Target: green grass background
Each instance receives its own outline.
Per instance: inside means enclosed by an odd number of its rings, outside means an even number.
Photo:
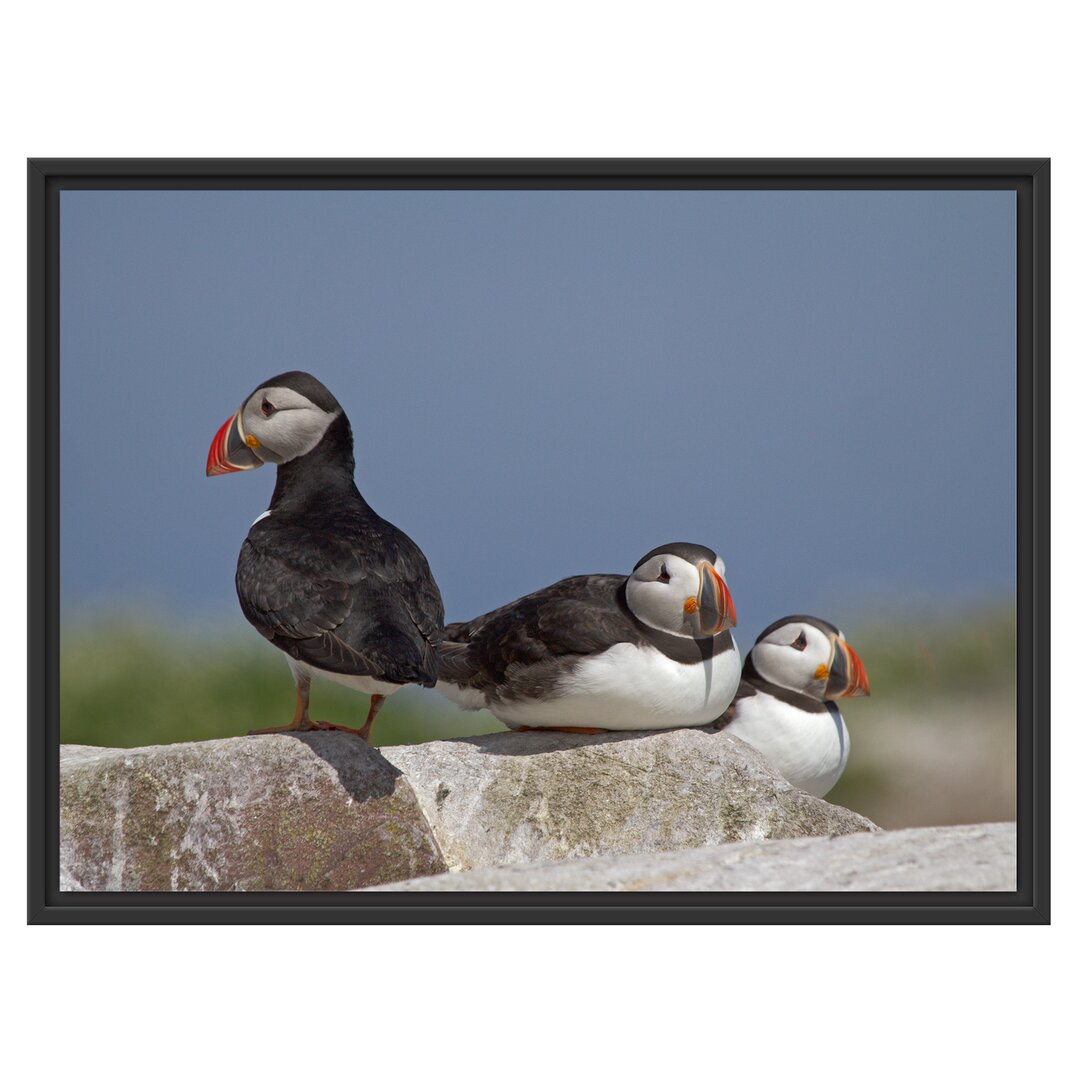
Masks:
[[[896,824],[921,823],[919,805],[906,812],[905,780],[913,793],[919,790],[919,776],[905,776],[896,764],[902,748],[907,772],[919,769],[919,759],[908,761],[912,748],[924,754],[928,768],[937,767],[944,752],[958,757],[956,768],[922,786],[950,787],[949,802],[933,813],[924,804],[921,814],[963,820],[1006,817],[1013,794],[1007,756],[1015,751],[1015,617],[1011,606],[1000,605],[967,611],[962,618],[913,618],[901,624],[864,622],[846,633],[868,670],[873,696],[843,703],[853,747],[847,772],[828,798]],[[243,735],[252,728],[289,722],[296,695],[284,656],[256,637],[245,633],[163,634],[145,617],[132,615],[69,625],[61,636],[61,738],[63,742],[128,747]],[[400,744],[505,730],[488,712],[461,712],[436,693],[409,687],[389,698],[374,728],[375,745]],[[312,718],[356,727],[363,723],[368,697],[318,680],[312,686]],[[964,716],[971,736],[962,736],[946,717]],[[1001,745],[990,767],[984,765],[989,740]],[[958,790],[963,784],[972,788],[970,799]],[[990,788],[1002,790],[987,803]]]

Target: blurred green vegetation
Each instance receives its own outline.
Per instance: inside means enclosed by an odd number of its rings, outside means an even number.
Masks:
[[[238,736],[253,728],[289,723],[292,719],[296,692],[285,657],[270,645],[246,634],[196,637],[190,634],[165,635],[143,618],[134,616],[82,623],[61,633],[60,667],[61,742],[126,747]],[[434,692],[408,686],[387,700],[374,727],[375,745],[389,745],[505,730],[490,714],[461,712]],[[313,719],[356,727],[363,725],[369,697],[319,679],[312,685],[310,711]]]
[[[292,679],[283,655],[248,633],[206,635],[161,633],[148,618],[134,615],[76,623],[65,628],[61,641],[61,737],[63,742],[126,747],[235,736],[254,728],[291,721],[295,699]],[[865,729],[876,708],[990,693],[1010,695],[1014,686],[1016,633],[1013,608],[1000,606],[966,612],[962,618],[914,618],[901,624],[864,622],[852,627],[847,637],[866,664],[873,697],[844,704],[855,747],[845,782],[852,789],[873,783],[881,763],[859,762],[860,729]],[[409,687],[389,698],[375,726],[375,744],[387,745],[505,730],[488,712],[461,712],[434,692]],[[363,724],[368,697],[321,680],[312,687],[311,714],[314,719],[352,726]]]
[[[864,620],[845,630],[845,637],[865,663],[873,699],[893,701],[919,696],[981,695],[1014,686],[1016,673],[1016,619],[1013,605],[986,605],[948,616],[928,614],[891,619]]]
[[[872,697],[840,702],[851,738],[851,754],[844,775],[826,798],[855,810],[887,828],[1009,820],[1015,819],[1016,715],[1016,624],[1013,604],[977,606],[950,616],[930,615],[855,623],[847,632],[848,640],[863,660],[869,676]]]

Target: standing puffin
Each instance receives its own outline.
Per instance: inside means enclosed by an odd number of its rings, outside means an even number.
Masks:
[[[836,627],[815,616],[786,616],[763,630],[746,659],[741,682],[733,702],[715,725],[737,736],[766,756],[791,784],[821,798],[835,785],[847,763],[850,742],[845,722],[833,699],[869,695],[868,677],[860,659]]]
[[[279,467],[270,507],[252,525],[240,551],[235,584],[244,615],[266,639],[286,653],[297,688],[297,703],[292,723],[250,732],[254,734],[320,729],[351,731],[370,741],[372,725],[385,697],[408,683],[435,686],[444,613],[440,594],[423,553],[408,536],[374,512],[354,484],[353,436],[349,422],[336,398],[312,375],[294,370],[262,382],[218,431],[209,449],[207,476],[256,468],[269,461]],[[372,695],[366,721],[359,730],[308,720],[309,686],[314,674]]]
[[[739,684],[739,655],[729,628],[735,625],[735,607],[724,579],[725,565],[712,550],[695,544],[675,543],[653,549],[638,562],[629,577],[611,574],[570,577],[470,621],[449,625],[440,652],[439,689],[465,709],[489,708],[508,728],[581,731],[638,730],[706,725],[730,702]]]

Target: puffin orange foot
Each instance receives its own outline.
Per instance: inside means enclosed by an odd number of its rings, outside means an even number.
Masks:
[[[609,730],[596,727],[554,726],[535,727],[523,726],[513,730],[524,732],[540,732],[538,731],[583,734],[598,734],[605,733]]]
[[[313,724],[313,730],[326,731],[340,731],[354,734],[362,738],[366,741],[370,741],[370,729],[366,724],[364,728],[356,728],[324,722],[317,722]]]
[[[300,721],[295,719],[288,724],[278,726],[248,730],[247,735],[257,735],[296,732],[305,732],[319,729],[319,725],[315,724],[308,720]]]

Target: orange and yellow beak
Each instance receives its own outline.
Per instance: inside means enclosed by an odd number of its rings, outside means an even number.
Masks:
[[[206,476],[213,476],[233,472],[254,469],[265,463],[253,453],[246,441],[242,429],[239,409],[220,427],[211,444],[206,465]]]
[[[826,699],[848,697],[869,696],[870,692],[867,674],[860,658],[847,642],[837,638],[834,643],[833,656],[829,670],[825,694]]]
[[[736,626],[736,611],[731,594],[725,582],[712,564],[702,561],[699,565],[700,586],[697,596],[687,599],[684,609],[695,625],[695,636],[704,638],[716,635]]]

